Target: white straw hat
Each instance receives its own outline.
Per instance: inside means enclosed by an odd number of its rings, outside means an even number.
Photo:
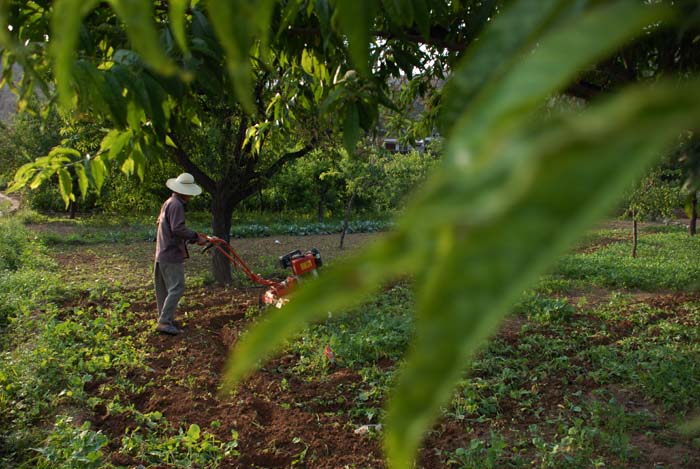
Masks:
[[[196,196],[202,193],[201,187],[196,184],[192,175],[188,173],[182,173],[176,178],[167,179],[166,186],[173,191],[179,194],[192,196]]]

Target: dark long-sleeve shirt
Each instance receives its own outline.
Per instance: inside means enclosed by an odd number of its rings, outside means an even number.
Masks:
[[[185,217],[184,202],[179,198],[177,194],[173,193],[171,197],[165,201],[161,209],[158,221],[156,240],[156,253],[155,258],[156,262],[177,263],[182,263],[185,259],[189,257],[186,245],[187,240],[197,241],[199,235],[194,231],[186,228]]]

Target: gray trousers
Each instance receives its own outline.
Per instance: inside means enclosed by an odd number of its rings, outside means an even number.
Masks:
[[[158,323],[174,325],[176,310],[178,303],[184,292],[185,286],[184,264],[180,263],[172,263],[156,262],[154,268],[154,279],[156,294],[158,313]]]

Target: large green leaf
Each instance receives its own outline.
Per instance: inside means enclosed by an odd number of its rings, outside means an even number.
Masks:
[[[178,72],[178,68],[173,61],[169,59],[162,48],[154,19],[153,2],[140,0],[108,0],[111,6],[127,27],[127,34],[132,46],[152,68],[162,75],[172,75]],[[183,73],[182,78],[188,78]]]
[[[81,20],[99,3],[95,0],[56,0],[53,5],[54,10],[51,19],[51,42],[50,50],[54,63],[57,88],[61,105],[65,109],[71,108],[74,92],[71,86],[72,81],[71,77],[74,58],[74,51],[78,42]]]
[[[72,190],[72,179],[70,174],[65,167],[60,167],[57,171],[58,176],[59,180],[59,191],[61,196],[64,201],[67,209],[71,201],[75,201],[75,196]]]
[[[475,349],[492,332],[519,293],[574,241],[575,237],[607,209],[619,193],[679,131],[691,125],[699,118],[697,81],[680,89],[669,85],[634,90],[584,112],[533,124],[539,118],[535,108],[586,66],[599,59],[664,14],[659,10],[619,2],[601,7],[581,18],[571,18],[552,30],[548,14],[530,23],[531,30],[522,37],[538,37],[535,52],[523,54],[519,47],[500,59],[507,64],[497,76],[488,76],[467,93],[455,92],[452,99],[472,102],[457,124],[448,147],[447,165],[435,175],[422,196],[415,199],[396,232],[301,291],[291,303],[255,328],[237,345],[227,370],[229,385],[244,376],[260,359],[269,356],[283,339],[300,330],[300,321],[318,319],[327,313],[355,305],[384,282],[400,274],[415,274],[417,287],[417,338],[389,407],[386,446],[392,467],[409,467],[422,436]],[[493,28],[506,36],[510,30],[505,23]],[[493,48],[489,41],[479,41],[477,47]],[[494,21],[519,21],[515,15]]]
[[[74,167],[77,178],[78,183],[82,198],[84,199],[87,195],[89,187],[89,181],[84,164],[76,164]]]
[[[370,32],[376,6],[375,0],[336,0],[333,16],[333,23],[337,25],[337,29],[348,37],[350,55],[354,64],[358,71],[364,74],[369,74],[368,56],[370,37]]]
[[[253,114],[255,110],[253,94],[251,58],[251,49],[257,40],[264,50],[267,45],[274,0],[263,0],[255,2],[251,2],[244,0],[208,0],[209,18],[225,50],[228,70],[233,82],[236,96],[247,112]]]
[[[189,0],[169,0],[169,16],[172,33],[179,47],[185,54],[189,53],[186,37],[185,24],[185,16],[187,9],[189,6]]]
[[[479,46],[470,48],[444,88],[447,97],[441,115],[441,121],[446,133],[458,118],[469,108],[474,97],[485,84],[504,75],[522,52],[530,51],[543,30],[543,25],[550,21],[566,0],[517,0],[508,8],[501,12],[479,38]]]
[[[439,408],[449,397],[454,384],[474,351],[495,328],[517,298],[581,233],[612,206],[622,192],[682,129],[691,127],[700,116],[700,83],[695,82],[681,89],[669,84],[626,92],[608,103],[537,126],[523,126],[516,135],[484,157],[489,161],[461,174],[461,183],[477,198],[487,189],[492,193],[480,198],[479,203],[498,205],[487,217],[476,203],[467,203],[460,219],[453,218],[450,202],[416,206],[403,221],[404,229],[426,220],[426,214],[445,213],[442,224],[436,218],[421,226],[430,267],[418,277],[416,340],[390,401],[387,414],[387,453],[394,467],[408,467],[419,442]],[[449,176],[439,178],[452,186],[454,168],[448,168]]]
[[[99,155],[90,160],[90,166],[89,164],[90,174],[93,182],[98,193],[99,194],[104,183],[107,172],[107,167],[102,159]]]
[[[642,7],[633,2],[619,1],[609,3],[581,16],[573,16],[540,37],[534,51],[520,55],[520,60],[514,63],[499,80],[491,80],[472,102],[472,106],[460,118],[454,126],[448,154],[453,164],[462,164],[470,158],[469,154],[479,151],[480,145],[491,145],[498,139],[492,127],[499,126],[506,127],[518,122],[518,115],[523,115],[542,105],[543,100],[564,87],[584,69],[599,60],[636,35],[645,27],[668,16],[670,11],[662,8]],[[458,100],[455,95],[447,94],[446,99],[453,102]],[[509,35],[509,31],[503,31],[503,35]],[[618,18],[626,18],[621,23]]]

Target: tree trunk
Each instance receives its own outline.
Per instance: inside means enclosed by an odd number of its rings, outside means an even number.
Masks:
[[[325,210],[325,206],[324,201],[322,196],[320,196],[318,202],[318,222],[321,223],[324,221]]]
[[[325,215],[325,207],[326,195],[328,191],[328,187],[324,187],[323,181],[319,181],[318,190],[318,222],[321,223],[324,221]]]
[[[697,191],[694,191],[691,198],[691,213],[689,225],[689,232],[690,236],[694,236],[697,231],[697,225],[698,211],[697,206],[698,200],[697,195]]]
[[[224,191],[218,190],[212,194],[212,225],[213,235],[229,242],[230,240],[231,219],[234,205],[230,197]],[[231,266],[230,261],[214,248],[212,259],[212,268],[215,281],[220,284],[227,285],[232,283]]]
[[[633,239],[632,258],[636,258],[637,253],[638,239],[638,223],[633,212]]]
[[[339,246],[340,250],[344,248],[344,240],[349,226],[349,222],[352,206],[355,196],[355,191],[353,191],[350,197],[346,206],[345,217],[341,234]]]

